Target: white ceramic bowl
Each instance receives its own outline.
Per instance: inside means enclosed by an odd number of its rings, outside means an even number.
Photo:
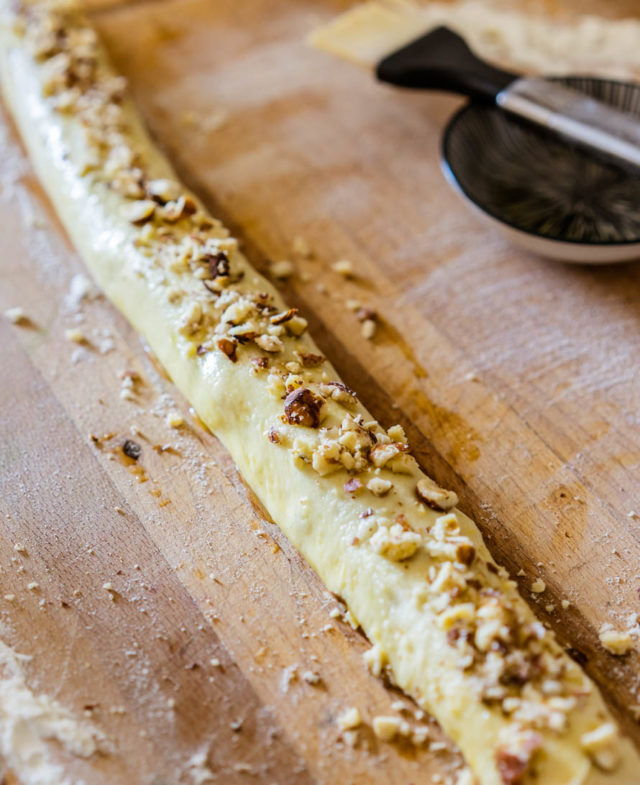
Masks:
[[[534,253],[567,262],[590,264],[622,262],[640,258],[640,171],[626,170],[603,161],[552,136],[545,131],[511,117],[491,105],[469,104],[456,113],[445,130],[442,145],[442,166],[445,177],[470,207],[514,243]],[[638,116],[640,123],[640,85],[582,77],[567,77],[561,82]]]

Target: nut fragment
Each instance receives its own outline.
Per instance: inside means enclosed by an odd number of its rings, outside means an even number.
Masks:
[[[271,443],[276,444],[281,444],[281,436],[279,432],[271,425],[268,432],[268,438]]]
[[[520,785],[529,772],[532,759],[535,753],[543,745],[543,739],[539,734],[533,731],[525,731],[518,734],[510,743],[499,748],[496,753],[496,762],[502,781],[506,785]]]
[[[369,320],[374,322],[378,319],[378,315],[376,311],[369,307],[365,306],[361,306],[356,309],[355,314],[357,319],[362,322]]]
[[[162,178],[158,179],[150,180],[146,183],[146,190],[149,196],[160,202],[162,204],[179,199],[181,192],[181,188],[179,184],[169,179]]]
[[[630,652],[633,647],[633,641],[628,631],[621,631],[613,629],[603,629],[599,635],[599,639],[606,650],[610,653],[617,656],[622,656]]]
[[[380,527],[371,538],[369,542],[376,552],[394,561],[401,561],[412,557],[416,552],[420,546],[421,538],[419,534],[410,530],[407,526],[400,523],[395,523],[388,529],[384,526]]]
[[[160,208],[159,207],[160,214],[163,220],[172,223],[176,222],[186,216],[193,215],[197,210],[197,206],[194,200],[190,196],[182,194],[176,201],[170,201]]]
[[[367,319],[362,322],[361,331],[361,336],[367,340],[371,340],[375,336],[376,330],[376,322],[370,319]]]
[[[471,566],[476,556],[476,551],[473,545],[466,543],[462,543],[458,545],[456,552],[456,561],[466,566]]]
[[[87,343],[86,337],[82,331],[77,328],[72,328],[65,330],[65,338],[69,341],[79,344],[83,344]]]
[[[352,277],[354,270],[353,265],[351,261],[344,259],[339,260],[332,264],[332,269],[339,274],[345,277]]]
[[[285,260],[281,260],[270,264],[270,272],[272,277],[278,280],[285,280],[292,276],[295,271],[295,267],[292,262]]]
[[[373,729],[376,737],[383,741],[392,741],[396,736],[400,730],[402,721],[399,717],[379,715],[373,718]]]
[[[17,325],[29,323],[29,319],[27,315],[21,307],[14,307],[6,310],[4,314],[11,323]]]
[[[363,487],[362,482],[357,478],[352,478],[344,483],[343,487],[345,492],[350,493],[355,493]]]
[[[357,707],[351,707],[338,717],[337,722],[338,725],[341,730],[352,730],[360,726],[362,721],[360,713]]]
[[[276,336],[266,334],[258,336],[255,340],[255,342],[262,350],[272,353],[276,353],[282,351],[284,347],[282,341]]]
[[[443,511],[448,511],[457,505],[459,500],[455,492],[442,489],[426,478],[422,478],[417,482],[416,492],[421,501],[434,510]]]
[[[223,337],[218,339],[216,343],[218,348],[234,363],[237,361],[237,342]]]
[[[324,356],[308,352],[301,352],[299,351],[295,353],[301,364],[305,367],[315,367],[323,363],[325,360]]]
[[[152,218],[157,205],[155,201],[142,199],[143,200],[138,200],[128,205],[124,208],[124,215],[127,220],[134,224],[141,225]]]
[[[288,423],[313,428],[318,428],[320,423],[320,414],[325,401],[307,388],[301,387],[288,394],[284,403],[284,417]]]
[[[286,326],[287,331],[291,334],[295,336],[299,336],[303,334],[306,330],[308,326],[307,320],[300,316],[295,315],[287,321]]]
[[[278,313],[274,315],[270,318],[270,322],[275,325],[282,324],[292,319],[298,312],[298,308],[292,308],[285,311]]]
[[[393,488],[393,483],[382,478],[374,477],[367,482],[367,489],[377,496],[382,496],[389,492]]]
[[[602,725],[590,732],[583,734],[580,741],[583,749],[594,761],[598,767],[606,771],[611,771],[616,767],[619,755],[618,748],[619,743],[617,730],[614,724],[610,722]]]
[[[208,265],[211,278],[214,279],[221,277],[228,277],[230,272],[230,265],[228,257],[226,253],[221,251],[215,254],[209,254],[204,257]]]

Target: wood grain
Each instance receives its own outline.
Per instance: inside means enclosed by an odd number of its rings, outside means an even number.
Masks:
[[[286,296],[310,315],[314,336],[382,423],[404,422],[420,461],[439,481],[459,491],[463,509],[478,520],[494,552],[526,588],[542,576],[549,589],[532,603],[565,643],[581,651],[619,718],[638,741],[638,653],[616,660],[601,649],[596,634],[604,621],[622,624],[639,610],[640,523],[626,514],[640,509],[638,403],[638,266],[594,269],[556,265],[516,251],[471,218],[447,188],[438,169],[438,137],[457,101],[448,97],[404,94],[373,84],[368,76],[304,48],[303,34],[341,4],[280,1],[211,4],[205,0],[166,0],[104,8],[94,16],[116,63],[128,77],[150,127],[186,179],[239,234],[257,267],[291,255],[291,241],[299,234],[315,249],[312,259],[297,259],[298,274],[286,285]],[[367,642],[328,613],[337,604],[260,510],[217,441],[203,430],[121,317],[100,297],[75,312],[64,301],[72,275],[83,270],[25,163],[5,115],[0,223],[4,239],[0,308],[21,305],[34,321],[29,327],[0,324],[5,380],[2,384],[0,594],[15,593],[16,602],[0,601],[4,640],[35,657],[27,668],[28,682],[83,715],[85,705],[112,744],[110,753],[87,762],[65,757],[70,773],[92,783],[190,783],[188,760],[202,749],[218,782],[427,784],[457,761],[449,746],[437,754],[376,742],[366,728],[355,750],[342,741],[334,720],[347,707],[357,705],[368,722],[400,697],[366,673],[360,657]],[[373,342],[363,340],[348,300],[357,299],[377,309],[384,323]],[[120,399],[120,373],[129,368],[142,376],[135,403]],[[118,449],[126,437],[142,444],[141,470],[126,464]],[[347,282],[330,269],[336,258],[351,258],[359,274]],[[84,348],[64,340],[64,330],[79,325],[90,341]],[[172,431],[163,419],[170,410],[185,412],[188,425]],[[319,687],[304,682],[305,670],[321,675]],[[114,602],[103,586],[107,581],[118,591]],[[25,543],[26,557],[13,551],[15,542]],[[95,446],[88,434],[110,437]]]

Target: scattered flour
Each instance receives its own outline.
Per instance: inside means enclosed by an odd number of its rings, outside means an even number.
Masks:
[[[60,743],[66,752],[77,757],[89,758],[101,749],[103,735],[88,724],[77,722],[71,713],[56,701],[43,694],[35,695],[26,684],[21,663],[30,660],[29,656],[18,654],[0,640],[0,752],[10,769],[14,771],[23,785],[81,785],[65,778],[63,768],[52,760],[51,752],[46,740],[55,740]]]
[[[65,303],[68,308],[72,310],[77,310],[80,306],[83,300],[88,299],[94,299],[97,295],[97,291],[89,278],[84,273],[80,273],[73,276],[71,280],[69,290],[65,298]]]
[[[215,778],[213,773],[207,764],[207,754],[206,750],[202,750],[195,753],[189,760],[187,764],[187,768],[192,780],[193,785],[202,785],[213,782]]]

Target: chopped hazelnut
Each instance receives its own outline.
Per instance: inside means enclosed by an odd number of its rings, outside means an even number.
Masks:
[[[416,552],[420,544],[421,538],[419,534],[410,530],[397,522],[388,529],[382,525],[371,538],[369,542],[376,552],[394,561],[401,561],[412,557]]]
[[[580,741],[583,749],[593,760],[597,766],[605,771],[611,771],[616,767],[619,755],[618,748],[618,733],[614,724],[610,722],[603,724],[590,732],[583,734]]]
[[[373,729],[376,737],[383,741],[392,741],[399,733],[401,726],[401,719],[394,716],[388,716],[380,715],[373,718]]]
[[[276,444],[281,444],[282,439],[280,434],[274,427],[270,427],[268,433],[268,438],[271,443]]]
[[[163,203],[176,200],[180,197],[182,189],[178,183],[170,179],[163,178],[146,181],[146,190],[149,196]]]
[[[192,198],[187,195],[182,195],[175,201],[169,201],[157,210],[162,220],[172,223],[176,222],[186,216],[192,215],[197,211],[197,206]]]
[[[75,328],[65,330],[65,338],[70,341],[74,343],[81,344],[86,343],[86,337],[82,331],[76,328]]]
[[[633,641],[628,631],[621,631],[613,629],[603,629],[599,635],[599,639],[606,650],[610,653],[617,656],[622,656],[630,652],[633,647]]]
[[[285,311],[276,314],[270,317],[270,322],[275,325],[282,324],[292,319],[298,312],[298,308],[292,308]]]
[[[393,487],[393,483],[380,477],[374,477],[367,482],[367,489],[377,496],[382,496],[389,492]]]
[[[459,500],[456,494],[452,491],[448,491],[438,487],[436,484],[426,478],[422,478],[417,482],[416,492],[421,501],[433,509],[441,511],[446,511],[454,507],[458,504]]]
[[[393,443],[388,443],[386,444],[378,444],[371,449],[369,456],[373,465],[379,468],[383,467],[402,452],[406,451],[408,445]]]
[[[362,322],[361,331],[361,336],[367,340],[371,340],[375,336],[376,330],[376,322],[370,319],[367,319]]]
[[[341,730],[351,730],[360,726],[362,721],[359,710],[355,707],[351,707],[338,717],[337,722],[338,725]]]
[[[323,363],[326,359],[321,355],[307,352],[303,352],[297,351],[296,355],[301,363],[305,367],[315,367]]]
[[[234,364],[237,360],[237,347],[238,345],[236,341],[232,340],[222,337],[217,340],[216,345]]]
[[[23,324],[23,325],[29,322],[29,318],[21,307],[15,307],[7,309],[4,313],[5,317],[13,324],[18,325]]]
[[[350,493],[355,493],[363,487],[362,482],[357,478],[352,478],[344,483],[343,487],[345,492]]]
[[[177,412],[171,412],[166,416],[165,420],[168,426],[172,428],[180,428],[184,423],[184,418]]]
[[[320,416],[321,410],[324,404],[324,400],[315,394],[308,388],[301,387],[288,394],[284,403],[285,418],[287,422],[291,424],[314,428],[318,428],[320,423]]]
[[[207,254],[205,257],[209,270],[210,275],[212,279],[225,278],[229,276],[230,272],[230,263],[227,254],[222,251],[212,254]]]
[[[475,558],[476,551],[473,545],[466,543],[462,543],[457,546],[456,553],[456,561],[468,567],[472,564]]]
[[[284,346],[281,340],[276,336],[266,334],[258,336],[255,340],[256,345],[265,351],[271,353],[277,353],[283,350]]]
[[[351,261],[344,259],[336,261],[332,265],[332,269],[339,274],[345,277],[350,277],[353,275],[354,271],[353,265]]]
[[[369,320],[374,322],[377,320],[378,316],[377,312],[373,309],[369,307],[363,306],[356,309],[355,314],[357,319],[362,322]]]
[[[294,336],[298,337],[303,334],[306,330],[308,326],[307,320],[299,316],[295,315],[287,321],[285,326],[287,331]]]
[[[176,200],[180,197],[182,189],[178,183],[170,179],[163,178],[146,181],[146,190],[149,196],[163,203]]]
[[[124,209],[125,218],[130,222],[134,224],[141,224],[151,219],[157,206],[155,201],[142,199],[127,205]]]
[[[293,263],[287,260],[276,261],[270,264],[270,272],[272,277],[278,280],[286,280],[294,274],[295,270]]]

